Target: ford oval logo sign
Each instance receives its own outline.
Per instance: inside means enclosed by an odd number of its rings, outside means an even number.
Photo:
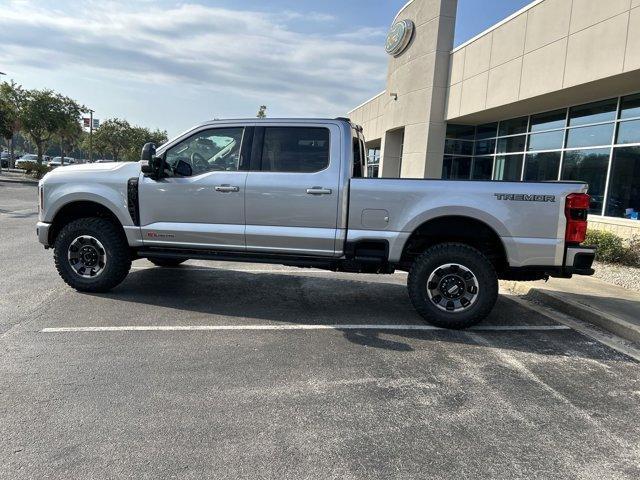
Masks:
[[[410,20],[403,20],[396,23],[391,27],[386,40],[385,49],[388,54],[395,56],[399,56],[408,46],[412,38],[414,30],[414,23]]]

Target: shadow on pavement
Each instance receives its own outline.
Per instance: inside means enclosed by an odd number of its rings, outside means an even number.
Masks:
[[[132,271],[123,284],[109,293],[91,295],[103,299],[136,304],[126,309],[128,319],[146,316],[144,308],[151,306],[172,310],[156,313],[158,322],[161,315],[170,315],[172,325],[177,317],[183,324],[202,323],[201,314],[236,318],[239,324],[274,322],[308,324],[401,324],[420,325],[426,323],[413,309],[402,277],[374,276],[361,275],[342,278],[320,274],[312,274],[301,268],[300,274],[253,272],[200,267],[196,270],[187,267],[170,269],[152,268]],[[364,346],[408,353],[414,349],[409,343],[393,340],[389,337],[411,340],[433,340],[479,345],[473,338],[477,334],[491,339],[492,346],[548,355],[575,356],[579,348],[578,355],[598,358],[625,357],[610,349],[596,347],[590,342],[581,341],[582,347],[574,340],[569,347],[558,336],[571,335],[586,339],[576,332],[563,330],[555,332],[473,332],[473,336],[467,331],[405,331],[343,330],[344,337],[352,343]],[[551,319],[501,296],[495,309],[482,325],[557,325]],[[545,342],[531,342],[531,337],[539,338],[545,334]],[[174,309],[187,313],[176,317]]]

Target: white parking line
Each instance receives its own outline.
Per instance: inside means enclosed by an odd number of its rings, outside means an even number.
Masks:
[[[284,325],[189,325],[185,326],[177,325],[160,326],[156,325],[123,326],[67,327],[45,328],[40,331],[44,333],[68,333],[91,332],[116,332],[139,331],[227,331],[231,330],[254,331],[310,330],[366,330],[389,331],[435,331],[444,329],[429,325],[386,325],[364,324],[320,324],[316,325],[308,324],[286,324]],[[478,326],[468,329],[472,331],[547,331],[572,330],[569,326],[561,325],[488,325],[484,326]]]

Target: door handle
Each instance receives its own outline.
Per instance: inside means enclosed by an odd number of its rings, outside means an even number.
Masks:
[[[224,185],[219,185],[214,187],[215,191],[224,193],[239,192],[240,188],[238,186]]]
[[[312,195],[328,195],[332,194],[332,190],[320,187],[314,187],[306,189],[306,193]]]

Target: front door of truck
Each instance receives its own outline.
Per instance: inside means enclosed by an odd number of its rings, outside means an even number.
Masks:
[[[166,177],[159,180],[141,177],[139,191],[141,233],[144,245],[151,246],[245,250],[245,186],[249,161],[244,149],[249,148],[253,134],[253,128],[236,127],[204,128],[168,149],[164,154],[167,167]],[[247,165],[243,164],[247,157]]]
[[[340,129],[335,125],[320,125],[290,126],[268,123],[263,127],[256,127],[252,157],[252,166],[247,178],[246,191],[246,243],[248,251],[308,255],[332,256],[335,252],[339,198],[341,149]]]

